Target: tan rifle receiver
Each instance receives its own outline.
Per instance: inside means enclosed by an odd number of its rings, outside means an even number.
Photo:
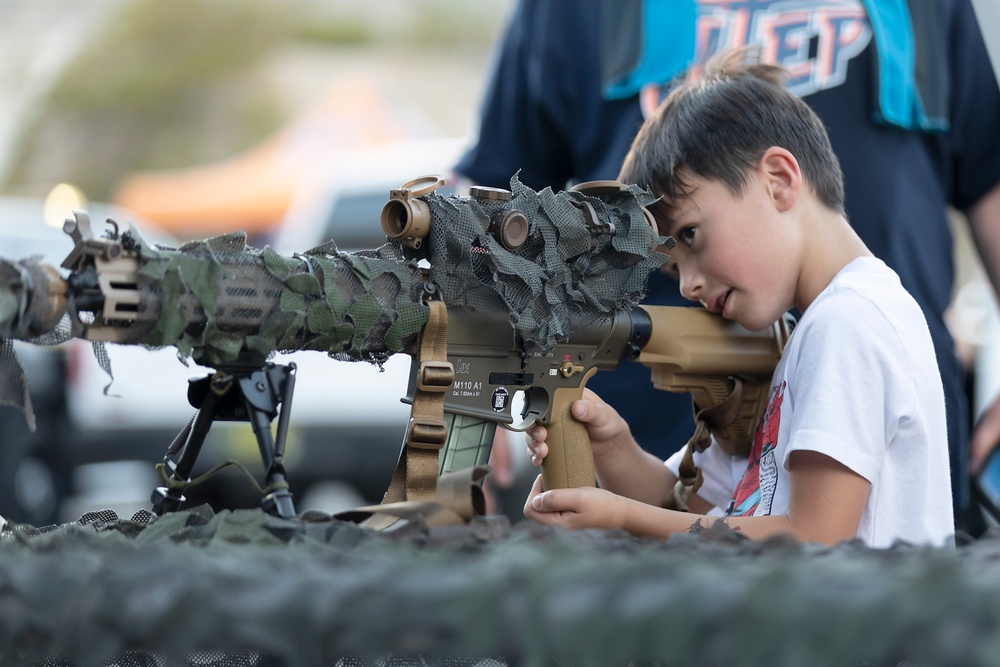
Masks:
[[[454,383],[444,396],[444,408],[450,431],[441,460],[441,473],[486,463],[497,423],[511,430],[524,430],[536,423],[546,426],[549,451],[542,468],[545,489],[590,486],[597,482],[586,428],[569,413],[574,400],[581,398],[587,381],[599,370],[613,370],[624,360],[636,360],[650,368],[653,386],[664,391],[691,393],[696,411],[730,400],[738,401],[728,422],[712,429],[720,446],[732,453],[746,454],[767,396],[771,377],[791,328],[785,319],[760,332],[752,332],[699,307],[640,306],[582,330],[548,353],[523,349],[504,314],[475,312],[462,308],[448,309],[448,359],[455,371]],[[523,394],[522,423],[515,423],[513,411],[516,394]],[[412,402],[419,367],[415,360],[406,402]],[[742,394],[730,398],[738,387]]]

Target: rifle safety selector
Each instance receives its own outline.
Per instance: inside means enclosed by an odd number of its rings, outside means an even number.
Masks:
[[[416,250],[420,249],[424,239],[430,231],[431,218],[429,206],[418,198],[431,193],[445,184],[445,178],[435,175],[429,175],[414,179],[403,184],[400,188],[390,190],[390,199],[383,207],[380,217],[381,226],[385,234],[390,238],[397,240],[404,245]]]
[[[563,377],[568,378],[578,373],[582,373],[586,371],[585,367],[581,365],[576,365],[569,361],[565,361],[558,367],[558,373]]]
[[[507,208],[494,213],[491,217],[488,231],[506,250],[515,250],[521,246],[527,238],[529,231],[529,225],[526,217],[519,209]],[[507,189],[481,186],[471,186],[469,192],[471,197],[482,202],[489,202],[506,203],[512,199],[512,193]]]

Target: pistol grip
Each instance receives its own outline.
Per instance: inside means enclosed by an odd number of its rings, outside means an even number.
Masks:
[[[584,425],[572,416],[570,408],[573,402],[582,397],[583,385],[579,387],[555,389],[553,397],[551,422],[546,424],[548,452],[542,463],[543,488],[547,490],[559,488],[592,487],[596,485],[596,477],[592,452],[588,434]]]

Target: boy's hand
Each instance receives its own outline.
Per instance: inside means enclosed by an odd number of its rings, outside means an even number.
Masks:
[[[630,431],[625,421],[615,410],[590,389],[584,388],[582,398],[571,405],[571,414],[585,426],[595,454],[617,442],[631,440]],[[540,466],[548,451],[546,442],[547,432],[544,426],[536,425],[525,431],[528,454],[533,465]]]
[[[558,489],[547,491],[542,491],[542,477],[538,474],[524,507],[524,516],[545,525],[558,525],[571,529],[595,528],[600,529],[625,529],[628,500],[603,489],[595,488],[580,488]]]

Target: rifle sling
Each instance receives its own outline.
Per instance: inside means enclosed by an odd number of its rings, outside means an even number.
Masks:
[[[693,462],[694,451],[703,452],[712,444],[711,430],[731,423],[736,417],[743,399],[744,383],[738,378],[733,378],[734,386],[728,397],[718,404],[699,410],[695,407],[695,430],[685,447],[684,454],[679,466],[678,480],[664,506],[679,511],[690,511],[687,502],[691,495],[699,489],[703,482],[702,470]]]
[[[357,523],[376,530],[384,530],[393,526],[401,520],[422,521],[428,526],[462,525],[468,523],[475,517],[485,515],[485,496],[482,486],[486,476],[491,470],[487,464],[462,469],[440,475],[437,484],[437,499],[430,501],[398,501],[360,507],[338,513],[336,518]]]
[[[442,300],[428,300],[429,312],[428,319],[420,335],[418,350],[418,379],[413,394],[410,417],[402,450],[388,488],[380,505],[386,505],[407,502],[425,503],[437,501],[437,486],[440,467],[439,452],[447,440],[447,427],[444,421],[444,396],[452,384],[454,376],[453,369],[447,359],[447,308]],[[373,516],[364,524],[380,530],[395,522],[401,517],[383,514]]]

